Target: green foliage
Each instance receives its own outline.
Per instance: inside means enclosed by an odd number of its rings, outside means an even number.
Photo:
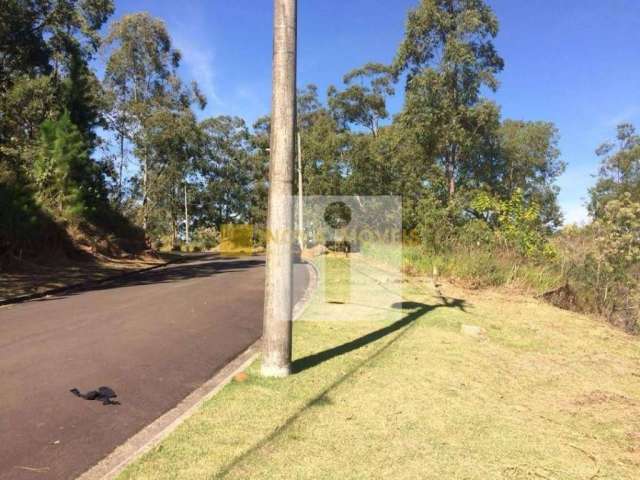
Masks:
[[[13,84],[3,97],[2,114],[0,118],[0,161],[18,175],[27,177],[32,168],[40,127],[45,120],[58,117],[59,111],[58,99],[53,78],[47,74],[33,78],[26,75],[21,75],[15,79]]]
[[[492,188],[503,196],[507,196],[516,189],[520,189],[527,200],[537,203],[540,208],[541,222],[552,229],[559,227],[562,222],[562,217],[557,201],[559,189],[555,184],[556,179],[563,173],[566,167],[565,163],[559,159],[560,153],[558,146],[559,136],[557,128],[551,122],[528,122],[512,120],[505,120],[502,124],[499,131],[499,158],[497,168],[499,173],[493,177]]]
[[[633,200],[631,193],[625,192],[619,198],[609,201],[604,207],[602,216],[596,221],[595,226],[597,233],[597,241],[602,255],[606,260],[612,270],[627,272],[631,266],[640,264],[640,202]]]
[[[328,89],[328,103],[330,108],[339,124],[345,128],[349,125],[354,124],[369,129],[374,136],[378,134],[380,120],[386,119],[388,115],[386,107],[386,97],[394,94],[392,71],[390,67],[380,64],[369,63],[360,69],[356,69],[344,76],[343,80],[347,87],[344,91],[340,92],[333,86]],[[353,85],[352,82],[360,80],[360,84]]]
[[[50,73],[54,61],[64,67],[68,67],[71,59],[77,55],[85,61],[91,58],[100,45],[100,29],[115,9],[112,0],[5,0],[2,5],[2,15],[0,15],[0,43],[2,50],[3,75],[0,76],[0,95],[8,90],[17,76],[25,74],[32,76]]]
[[[249,221],[252,203],[252,190],[255,182],[262,174],[261,166],[253,154],[249,131],[244,121],[237,117],[221,116],[204,120],[200,125],[203,136],[203,151],[198,163],[198,169],[204,181],[199,202],[202,206],[198,213],[203,225],[213,226],[219,231],[223,224]]]
[[[218,230],[214,227],[203,227],[195,231],[192,238],[192,243],[200,246],[204,250],[211,250],[219,244],[220,238],[220,234]]]
[[[502,120],[499,105],[482,97],[484,91],[498,89],[497,75],[505,66],[493,43],[498,31],[498,19],[484,0],[421,0],[408,14],[405,33],[392,65],[369,63],[344,75],[342,88],[331,87],[323,99],[313,84],[299,90],[297,100],[304,195],[400,195],[403,202],[403,229],[415,241],[404,251],[410,269],[429,273],[432,267],[471,286],[517,285],[543,290],[568,281],[576,288],[583,310],[600,312],[629,326],[638,301],[638,223],[640,195],[640,140],[632,125],[620,125],[616,141],[597,150],[602,159],[601,175],[591,193],[590,209],[597,221],[592,227],[572,233],[556,233],[561,223],[556,181],[565,169],[558,148],[559,132],[551,122]],[[114,9],[112,0],[6,0],[0,19],[0,44],[3,70],[0,80],[0,149],[1,253],[45,241],[34,225],[56,225],[52,218],[103,226],[105,230],[140,239],[140,232],[123,220],[124,211],[151,237],[173,247],[183,238],[185,189],[194,249],[208,249],[218,243],[218,231],[223,223],[251,223],[256,225],[254,242],[262,244],[267,208],[270,118],[260,118],[251,129],[240,117],[220,116],[197,122],[193,109],[206,103],[196,84],[184,85],[179,76],[180,57],[164,22],[146,13],[129,13],[110,25],[104,43],[99,33]],[[98,127],[109,128],[117,143],[107,146],[108,157],[97,161]],[[387,103],[401,79],[404,83],[404,109],[392,118]],[[103,83],[98,80],[89,62],[103,43],[107,59]]]
[[[133,187],[132,192],[138,201],[134,203],[134,215],[146,232],[160,234],[168,228],[175,238],[177,228],[175,211],[178,185],[187,181],[191,160],[198,145],[191,106],[195,102],[203,109],[206,101],[194,81],[189,88],[183,85],[177,73],[181,58],[180,52],[174,48],[164,22],[146,13],[136,13],[125,16],[112,24],[105,42],[110,51],[105,71],[105,84],[112,102],[110,117],[111,126],[116,131],[120,146],[120,172],[124,171],[126,162],[125,143],[132,143],[140,174],[132,179]],[[122,201],[122,178],[119,178],[117,200]],[[167,197],[162,191],[158,192],[160,185],[164,185],[170,194],[166,203]],[[185,122],[189,124],[187,133],[184,127]],[[181,124],[175,129],[176,122]]]
[[[535,202],[526,202],[522,190],[516,189],[510,199],[504,200],[491,196],[484,192],[480,192],[471,202],[471,208],[494,226],[497,237],[507,246],[516,250],[519,254],[530,258],[543,257],[553,255],[553,251],[545,237],[541,221],[539,205]]]
[[[407,72],[405,107],[402,114],[405,127],[413,129],[423,150],[423,158],[435,160],[439,165],[447,185],[448,198],[453,198],[462,174],[473,160],[473,150],[483,142],[480,133],[497,125],[497,108],[480,98],[480,91],[483,86],[493,90],[497,88],[496,74],[503,69],[503,61],[497,53],[492,41],[498,31],[498,22],[492,11],[483,1],[449,0],[422,0],[419,6],[409,12],[404,39],[399,47],[393,66],[396,76]]]
[[[464,224],[464,220],[461,215],[462,211],[459,204],[456,200],[446,203],[442,202],[432,194],[427,194],[419,201],[417,209],[417,214],[419,218],[416,231],[424,247],[430,252],[437,254],[450,250],[454,246],[459,230]]]
[[[45,207],[59,216],[70,219],[79,219],[89,214],[89,209],[95,205],[95,199],[90,197],[96,193],[92,184],[93,176],[93,165],[88,153],[88,148],[79,130],[72,122],[69,115],[66,111],[57,121],[46,120],[41,127],[40,147],[35,159],[33,173],[34,181],[38,194],[38,198]]]
[[[606,142],[598,148],[596,153],[601,159],[601,168],[597,183],[590,191],[591,200],[589,206],[590,211],[594,217],[598,218],[605,214],[605,207],[610,200],[614,200],[628,193],[635,202],[640,201],[640,135],[637,134],[634,126],[630,124],[620,124],[617,129],[617,137],[616,142]]]

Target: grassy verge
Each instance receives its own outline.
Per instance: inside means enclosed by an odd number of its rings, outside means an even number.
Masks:
[[[405,271],[410,274],[431,274],[435,266],[441,275],[467,288],[479,288],[503,286],[517,289],[524,292],[541,293],[560,286],[564,280],[560,267],[554,262],[538,263],[529,261],[504,251],[493,251],[475,247],[461,248],[442,254],[427,254],[420,245],[407,244],[402,247],[402,254]],[[377,243],[364,245],[364,252],[369,257],[384,262],[395,261],[393,257],[399,255],[397,246]]]
[[[165,441],[123,472],[121,479],[326,478],[590,479],[636,479],[640,466],[640,355],[637,340],[602,323],[528,299],[491,293],[476,294],[445,288],[442,294],[417,281],[409,283],[354,256],[349,260],[331,257],[321,264],[321,288],[294,331],[295,375],[283,380],[261,380],[257,363],[248,368],[249,380],[231,384],[205,405]],[[477,325],[486,332],[479,337],[462,335],[461,325]],[[401,293],[406,303],[396,303]]]

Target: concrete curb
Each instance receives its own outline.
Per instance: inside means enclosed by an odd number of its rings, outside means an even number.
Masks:
[[[168,436],[180,425],[197,411],[203,403],[212,398],[230,382],[236,374],[245,369],[259,357],[261,340],[258,340],[224,367],[210,379],[190,394],[175,407],[167,412],[137,433],[102,460],[77,478],[77,480],[110,480],[116,478],[124,469],[158,444]],[[316,267],[310,262],[304,261],[309,271],[309,283],[302,297],[296,304],[293,311],[293,319],[297,321],[304,312],[310,301],[317,286],[318,274]]]
[[[128,466],[163,440],[188,418],[205,402],[211,398],[230,382],[235,374],[245,369],[257,358],[260,348],[260,339],[224,367],[210,379],[190,394],[175,407],[167,412],[133,436],[93,467],[78,477],[78,480],[102,480],[113,479]]]
[[[23,303],[28,301],[68,292],[73,291],[79,291],[88,290],[92,288],[108,282],[125,278],[131,276],[144,273],[172,265],[178,263],[189,260],[188,256],[183,258],[177,258],[164,263],[141,269],[130,271],[100,279],[92,280],[64,286],[58,287],[41,292],[33,293],[5,299],[0,299],[0,307],[2,306]]]
[[[311,261],[303,260],[309,271],[309,283],[303,295],[294,307],[292,314],[293,321],[298,320],[303,314],[317,289],[318,283],[319,273],[316,266]]]

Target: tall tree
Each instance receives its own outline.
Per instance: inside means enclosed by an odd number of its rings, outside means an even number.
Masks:
[[[57,121],[48,120],[42,126],[40,146],[34,164],[34,175],[40,201],[59,216],[67,218],[82,218],[91,217],[104,202],[104,187],[98,166],[89,158],[89,148],[79,129],[72,121],[69,113],[65,112]]]
[[[154,156],[152,150],[151,135],[155,125],[154,118],[155,113],[164,109],[171,111],[186,110],[195,100],[204,108],[205,100],[194,82],[189,89],[183,87],[177,73],[181,57],[180,52],[173,48],[171,40],[164,23],[146,13],[137,13],[125,16],[113,24],[106,39],[106,44],[112,48],[105,71],[105,83],[110,90],[114,101],[114,116],[118,135],[125,135],[134,143],[136,155],[140,161],[140,179],[141,201],[140,214],[142,226],[145,231],[149,228],[149,187],[153,180],[149,178],[153,173],[152,163]],[[123,150],[120,161],[124,162]]]
[[[204,120],[200,125],[203,136],[203,147],[202,154],[197,163],[199,176],[204,182],[200,204],[203,206],[201,212],[219,231],[222,224],[248,222],[251,215],[252,199],[251,193],[256,181],[255,163],[250,142],[250,133],[244,121],[237,117],[222,116]]]
[[[88,65],[100,45],[100,30],[114,9],[112,0],[5,0],[0,11],[0,103],[2,111],[0,118],[0,168],[21,169],[26,173],[30,172],[34,153],[32,148],[39,135],[39,126],[45,119],[57,119],[66,109],[92,149],[95,139],[93,129],[99,121],[100,100],[99,85]]]
[[[352,71],[343,77],[343,81],[347,87],[344,91],[338,91],[335,87],[331,86],[328,91],[329,101],[329,108],[333,111],[338,122],[345,128],[351,124],[366,128],[376,137],[380,126],[380,121],[388,117],[388,112],[386,106],[386,99],[395,93],[393,85],[393,77],[390,67],[381,64],[369,63],[363,67]]]
[[[541,223],[552,228],[560,226],[562,222],[562,215],[557,199],[559,191],[556,181],[566,168],[566,164],[560,158],[560,152],[558,148],[559,134],[554,124],[549,122],[531,122],[507,120],[502,123],[499,132],[499,172],[493,175],[493,189],[504,198],[510,198],[517,189],[521,190],[526,201],[533,202],[540,206]]]
[[[395,58],[394,67],[396,76],[407,73],[405,107],[402,115],[407,126],[413,126],[426,155],[434,155],[443,169],[449,200],[455,193],[458,179],[465,163],[471,160],[473,150],[480,140],[479,135],[486,121],[494,121],[496,107],[480,98],[482,86],[495,90],[498,84],[496,74],[503,69],[503,61],[496,52],[493,41],[498,31],[498,20],[483,0],[421,0],[420,5],[409,12],[405,35]]]
[[[589,210],[596,219],[602,216],[607,203],[612,200],[620,199],[623,195],[628,194],[631,201],[640,202],[640,135],[637,134],[634,125],[627,123],[618,125],[616,140],[612,142],[606,142],[597,149],[596,153],[601,159],[601,167],[596,185],[590,191],[590,198]]]
[[[32,76],[49,73],[53,71],[59,74],[70,68],[70,64],[74,57],[79,57],[84,61],[89,60],[96,52],[100,44],[100,30],[114,10],[113,0],[5,0],[0,11],[0,94],[7,91],[19,75],[26,74]]]
[[[270,151],[269,147],[270,143],[270,118],[267,116],[259,118],[254,124],[250,138],[251,147],[253,152],[250,159],[252,167],[251,169],[253,176],[253,188],[251,188],[251,193],[249,219],[250,223],[262,229],[266,228],[267,212],[269,164]]]
[[[174,111],[167,109],[159,109],[150,116],[146,123],[148,144],[150,153],[148,183],[146,187],[149,205],[149,232],[155,237],[170,235],[173,245],[177,244],[178,234],[182,223],[183,199],[183,190],[189,181],[197,176],[197,162],[202,154],[201,132],[193,111],[187,109]]]

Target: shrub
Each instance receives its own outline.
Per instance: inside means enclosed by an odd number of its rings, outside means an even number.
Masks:
[[[219,244],[220,238],[219,232],[214,226],[208,227],[199,228],[194,232],[191,240],[193,244],[197,244],[202,250],[210,250],[214,248]]]

